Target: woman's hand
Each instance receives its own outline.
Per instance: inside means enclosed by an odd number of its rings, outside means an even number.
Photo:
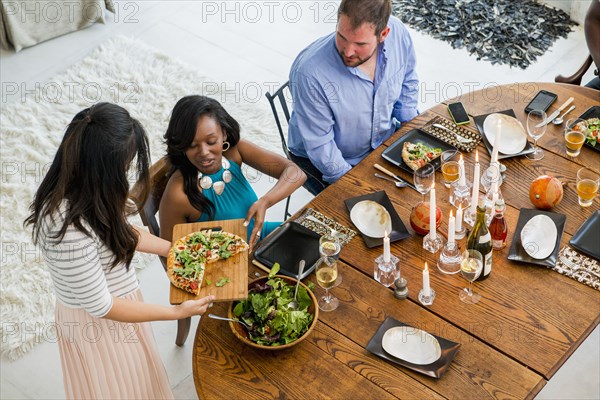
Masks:
[[[204,297],[198,300],[188,300],[176,306],[177,312],[181,315],[180,319],[197,315],[201,315],[206,312],[207,308],[211,307],[213,302],[217,298],[213,295]]]
[[[248,212],[244,222],[244,226],[248,226],[251,219],[254,218],[254,226],[249,239],[249,245],[252,249],[256,243],[260,240],[260,236],[262,228],[264,223],[266,211],[270,206],[269,202],[263,197],[262,197],[252,204]]]

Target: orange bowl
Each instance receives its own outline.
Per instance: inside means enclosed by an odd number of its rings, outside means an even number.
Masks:
[[[304,283],[300,282],[300,285],[304,287],[312,300],[312,304],[308,307],[308,312],[313,315],[313,320],[304,334],[293,342],[287,344],[276,346],[268,346],[255,343],[249,337],[249,335],[246,329],[242,324],[230,321],[229,325],[234,335],[245,344],[258,349],[269,350],[283,350],[294,346],[304,340],[312,331],[317,323],[319,311],[317,300],[312,292]],[[280,275],[275,275],[275,277],[280,278],[285,281],[288,285],[295,287],[297,280],[288,276]],[[249,282],[249,289],[256,283],[265,283],[269,278],[265,276]],[[228,318],[236,319],[233,313],[234,305],[238,302],[232,302],[228,312]]]

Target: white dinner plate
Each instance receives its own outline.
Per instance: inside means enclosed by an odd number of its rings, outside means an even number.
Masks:
[[[375,238],[383,238],[386,231],[389,236],[393,228],[392,227],[391,217],[389,213],[383,206],[376,202],[369,200],[364,200],[355,204],[350,213],[350,218],[359,231],[368,236]]]
[[[484,134],[493,148],[497,132],[501,131],[500,141],[498,145],[498,152],[508,155],[513,155],[521,152],[527,146],[527,134],[522,124],[517,119],[505,114],[494,113],[487,116],[483,125]]]
[[[430,334],[422,330],[408,326],[399,326],[388,329],[385,333],[382,339],[382,347],[386,352],[395,357],[417,365],[425,365],[430,364],[438,360],[441,355],[441,348],[437,339]]]
[[[558,233],[556,226],[550,217],[541,214],[533,217],[523,226],[520,236],[522,245],[527,254],[533,258],[538,259],[546,259],[554,250]]]

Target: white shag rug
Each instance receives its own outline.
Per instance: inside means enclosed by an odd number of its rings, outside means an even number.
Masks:
[[[36,94],[27,94],[25,101],[18,100],[2,107],[0,123],[0,158],[2,167],[0,178],[1,252],[0,279],[1,355],[15,360],[41,341],[55,341],[54,324],[54,298],[51,279],[40,253],[32,243],[30,230],[23,228],[23,221],[28,214],[28,207],[55,154],[67,125],[77,112],[99,101],[108,101],[122,105],[143,124],[149,136],[153,163],[165,154],[162,136],[166,130],[170,113],[177,100],[186,95],[205,94],[219,100],[242,126],[242,137],[281,154],[280,141],[269,105],[265,98],[251,103],[222,91],[235,86],[202,76],[197,70],[150,47],[141,41],[120,36],[112,39],[94,50],[80,62],[39,88]],[[136,267],[141,268],[150,260],[149,255],[135,259]]]

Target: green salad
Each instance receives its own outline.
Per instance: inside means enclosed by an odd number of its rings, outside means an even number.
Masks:
[[[290,285],[282,279],[275,276],[281,267],[276,263],[272,268],[267,281],[263,283],[254,283],[250,289],[247,300],[238,302],[233,309],[233,315],[249,325],[248,333],[251,340],[259,345],[276,346],[290,343],[301,337],[308,329],[313,320],[314,316],[308,312],[308,308],[313,303],[305,287],[299,286],[297,299],[299,306],[298,310],[293,311],[288,308],[288,304],[293,300],[295,287]]]

